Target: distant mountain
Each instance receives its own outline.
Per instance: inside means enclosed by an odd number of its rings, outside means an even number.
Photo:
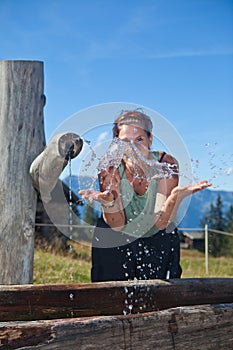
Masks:
[[[99,188],[98,179],[92,179],[91,177],[87,176],[77,176],[73,175],[71,179],[72,192],[73,191],[77,196],[79,191],[80,190],[93,188],[97,191]],[[62,180],[67,186],[69,186],[70,180],[70,179],[71,178],[67,177]]]
[[[222,200],[223,206],[223,210],[225,213],[233,202],[233,192],[227,191],[221,191],[206,189],[193,195],[190,202],[188,209],[185,216],[179,225],[180,228],[201,228],[200,221],[208,211],[210,209],[210,205],[216,203],[217,196],[220,195]],[[96,190],[100,189],[99,188],[98,181],[87,176],[72,176],[72,190],[77,196],[80,189],[87,189],[92,187]],[[79,211],[81,211],[81,217],[85,210],[85,205],[83,206],[79,206]],[[69,179],[68,177],[63,180],[69,186]]]
[[[214,204],[215,206],[218,195],[220,195],[222,200],[223,206],[223,211],[226,212],[229,208],[232,203],[233,205],[233,192],[225,191],[219,191],[206,189],[197,193],[193,195],[187,211],[185,216],[182,221],[179,225],[179,227],[188,228],[201,228],[200,221],[208,211],[210,208],[210,204]]]

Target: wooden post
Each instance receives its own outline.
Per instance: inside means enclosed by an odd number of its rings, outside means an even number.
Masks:
[[[30,165],[35,157],[44,149],[45,143],[43,113],[43,109],[45,102],[45,97],[43,91],[43,62],[33,61],[0,61],[0,154],[1,158],[0,179],[0,284],[25,284],[33,282],[33,262],[34,240],[34,230],[37,195],[33,188],[31,178],[29,174]]]
[[[206,275],[208,275],[208,226],[209,225],[205,224],[205,263],[206,271]]]

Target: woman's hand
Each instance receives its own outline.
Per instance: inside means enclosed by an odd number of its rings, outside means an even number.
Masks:
[[[176,215],[180,204],[184,198],[206,188],[210,187],[212,184],[208,183],[205,179],[199,182],[200,183],[184,186],[177,186],[172,190],[170,195],[166,198],[164,194],[165,188],[167,186],[164,186],[165,182],[161,182],[159,186],[159,191],[157,197],[158,201],[156,200],[154,215],[155,213],[155,225],[161,230],[165,228],[172,222]]]
[[[94,200],[99,202],[104,205],[108,205],[108,204],[113,202],[116,199],[114,193],[108,190],[103,191],[103,192],[87,190],[80,190],[78,193],[83,196],[81,197],[90,201],[90,202],[94,201]]]
[[[86,199],[90,201],[98,201],[102,205],[102,209],[103,217],[106,223],[112,228],[117,231],[120,231],[125,224],[125,218],[124,211],[121,200],[120,191],[120,176],[118,170],[113,170],[115,169],[111,168],[107,171],[103,171],[100,173],[98,175],[100,187],[100,191],[84,190],[80,190],[78,194],[81,194],[83,199]]]
[[[181,200],[190,195],[195,193],[199,191],[207,188],[213,185],[204,179],[196,184],[193,184],[185,186],[177,186],[171,191],[171,195],[173,196],[177,196]]]

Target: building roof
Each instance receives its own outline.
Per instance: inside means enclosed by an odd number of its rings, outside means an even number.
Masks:
[[[197,240],[204,239],[204,233],[202,232],[183,232],[183,234],[184,236],[189,238],[193,240]]]

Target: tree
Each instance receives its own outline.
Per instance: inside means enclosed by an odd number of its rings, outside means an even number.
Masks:
[[[227,232],[232,233],[233,233],[233,204],[231,205],[230,206],[228,212],[226,214],[227,223],[226,224],[226,228]]]
[[[210,209],[201,221],[202,226],[208,225],[208,228],[217,230],[222,231],[226,231],[226,218],[224,217],[222,200],[220,195],[218,195],[215,205],[211,203]],[[228,245],[228,240],[226,236],[220,234],[214,233],[210,233],[209,238],[209,246],[210,252],[213,256],[217,257],[226,254],[227,249]]]
[[[227,220],[226,227],[226,231],[233,234],[233,205],[230,205],[229,209],[226,214],[226,222]],[[227,236],[228,243],[227,244],[227,255],[233,255],[233,237],[229,236]]]

